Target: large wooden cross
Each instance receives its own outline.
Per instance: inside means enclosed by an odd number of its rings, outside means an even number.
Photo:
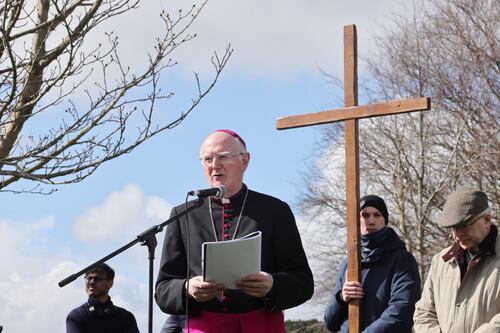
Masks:
[[[276,126],[279,130],[330,123],[341,121],[345,121],[345,157],[346,179],[346,205],[348,262],[347,277],[348,281],[360,281],[360,253],[359,240],[360,236],[359,217],[359,158],[358,119],[371,117],[426,110],[430,110],[430,98],[421,98],[358,106],[357,67],[357,37],[355,25],[344,26],[344,98],[345,108],[278,118]],[[348,313],[349,323],[349,332],[354,333],[360,332],[360,301],[350,301]]]

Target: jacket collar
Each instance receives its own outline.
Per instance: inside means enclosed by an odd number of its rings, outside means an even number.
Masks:
[[[103,303],[99,302],[98,300],[91,296],[89,296],[88,300],[88,304],[91,306],[97,306],[108,307],[113,305],[112,301],[110,296],[108,296],[108,299]]]

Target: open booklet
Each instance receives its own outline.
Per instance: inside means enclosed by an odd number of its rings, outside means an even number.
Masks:
[[[237,239],[227,241],[213,242],[206,242],[202,244],[202,269],[204,281],[213,281],[225,284],[226,289],[236,289],[235,281],[241,277],[249,274],[261,272],[261,240],[262,236],[260,231],[256,231]]]

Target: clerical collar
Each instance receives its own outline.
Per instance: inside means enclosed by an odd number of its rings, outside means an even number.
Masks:
[[[226,204],[239,205],[243,203],[247,190],[247,186],[243,183],[241,188],[237,193],[232,196],[228,198],[221,198],[223,199],[217,198],[213,198],[213,202],[219,204]]]

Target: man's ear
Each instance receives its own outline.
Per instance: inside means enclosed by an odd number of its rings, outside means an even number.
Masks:
[[[250,154],[251,153],[247,152],[243,155],[242,159],[243,165],[243,170],[244,172],[247,168],[249,164],[250,158]]]
[[[491,213],[487,213],[489,214],[484,215],[485,221],[488,226],[491,226],[492,222],[491,219],[492,221]]]
[[[109,282],[108,280],[109,286],[108,290],[109,289],[111,289],[113,285],[114,281],[115,280],[110,280]]]

